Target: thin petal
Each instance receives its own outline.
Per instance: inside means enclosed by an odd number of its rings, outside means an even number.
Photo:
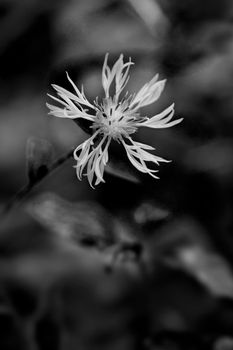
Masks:
[[[80,161],[80,160],[84,155],[87,149],[89,154],[89,152],[90,147],[93,145],[93,141],[99,133],[99,131],[96,131],[94,134],[77,147],[74,151],[74,156],[75,160]],[[81,152],[79,156],[77,156],[77,151],[78,153],[81,149]]]
[[[166,128],[171,127],[179,123],[184,119],[182,118],[178,119],[170,122],[170,121],[174,115],[174,104],[173,104],[167,108],[162,112],[158,114],[151,118],[146,118],[148,119],[144,121],[138,123],[135,125],[140,126],[152,128]]]
[[[102,83],[105,93],[105,95],[108,99],[109,95],[109,88],[111,84],[112,80],[111,76],[111,72],[109,66],[107,64],[109,54],[107,53],[105,56],[104,62],[102,70]]]
[[[174,110],[174,103],[173,103],[162,112],[154,116],[147,120],[148,123],[152,123],[158,121],[159,121],[168,116],[170,116],[170,120],[173,116],[175,111]]]
[[[53,115],[57,117],[63,118],[67,118],[66,117],[64,113],[64,108],[57,107],[49,104],[50,103],[46,103],[46,106],[50,109],[49,114]]]
[[[100,142],[95,146],[94,144],[94,140],[99,133],[97,130],[89,139],[85,141],[80,145],[78,146],[74,152],[74,157],[77,161],[76,167],[75,165],[77,176],[80,180],[86,167],[86,173],[83,175],[87,176],[88,181],[92,188],[94,189],[93,182],[95,178],[95,186],[101,182],[105,182],[103,177],[106,164],[108,160],[108,149],[111,139],[110,137],[104,136]],[[105,144],[106,139],[107,139],[107,143]],[[104,143],[105,145],[103,149]]]
[[[136,148],[134,142],[131,138],[130,140],[132,143],[132,145],[128,145],[122,138],[121,141],[126,151],[128,159],[129,159],[133,166],[143,173],[147,173],[153,177],[158,179],[158,177],[153,174],[159,170],[153,170],[148,168],[146,164],[147,161],[153,162],[157,164],[158,164],[158,160],[157,157],[143,150],[140,147]]]
[[[123,90],[127,83],[129,78],[128,74],[130,66],[134,63],[130,61],[125,63],[123,61],[123,55],[121,54],[117,61],[116,61],[111,70],[107,63],[108,59],[108,54],[106,54],[103,66],[102,73],[102,83],[105,93],[105,97],[107,98],[109,97],[109,93],[110,87],[114,80],[115,78],[115,95],[116,101],[117,101],[120,94],[122,90]]]
[[[86,113],[84,109],[80,106],[75,105],[68,96],[65,95],[60,92],[58,92],[59,97],[63,98],[61,99],[49,94],[47,95],[54,100],[62,105],[64,107],[55,106],[48,103],[46,104],[47,106],[50,110],[49,114],[51,114],[57,117],[64,118],[68,118],[72,119],[81,118],[92,121],[94,120],[94,116],[87,113]]]
[[[69,81],[73,87],[77,95],[76,100],[78,102],[83,105],[85,105],[95,110],[96,110],[96,107],[88,101],[84,93],[83,89],[83,87],[81,93],[80,90],[78,88],[69,76],[70,75],[66,72],[67,77]]]
[[[139,147],[143,149],[150,150],[155,150],[155,148],[149,145],[142,143],[134,141],[133,142],[132,149],[133,147],[135,148],[139,148]],[[133,139],[129,138],[130,139],[132,140]]]
[[[150,82],[145,84],[134,97],[131,102],[130,107],[130,108],[135,109],[137,109],[147,105],[149,105],[155,102],[160,96],[165,86],[166,80],[162,80],[158,81],[158,74],[152,78]]]
[[[164,128],[168,128],[176,125],[183,121],[183,118],[182,118],[175,120],[169,123],[165,124],[162,123],[157,125],[156,127],[151,127],[154,128],[160,128],[160,129]],[[150,127],[152,126],[147,126]]]
[[[118,65],[116,65],[115,80],[115,94],[117,99],[122,91],[125,87],[128,82],[129,78],[129,74],[128,76],[129,70],[131,65],[133,65],[133,62],[131,62],[131,59],[126,63],[124,65],[123,60],[123,55],[121,55],[121,61],[120,59]]]
[[[63,96],[67,96],[68,98],[77,102],[79,102],[79,98],[78,100],[77,95],[75,95],[64,88],[59,86],[55,84],[52,84],[52,87],[59,93],[61,97]]]

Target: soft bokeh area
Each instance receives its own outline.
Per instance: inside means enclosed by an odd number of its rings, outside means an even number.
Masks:
[[[0,0],[0,208],[2,213],[0,219],[0,350],[198,350],[233,350],[233,88],[233,4],[231,0],[98,0]],[[159,165],[159,180],[135,171],[127,160],[121,147],[113,148],[114,158],[105,176],[106,183],[98,185],[94,191],[85,178],[79,182],[74,169],[75,161],[71,157],[28,191],[21,201],[14,202],[14,195],[35,175],[32,169],[41,157],[50,165],[89,137],[74,121],[48,116],[47,104],[52,82],[68,88],[66,70],[78,86],[84,85],[86,96],[91,100],[105,96],[101,84],[101,68],[107,51],[111,66],[122,52],[127,61],[130,56],[135,64],[131,69],[127,91],[134,93],[157,73],[167,80],[165,90],[157,102],[141,110],[141,115],[153,116],[175,101],[176,118],[184,118],[182,123],[167,129],[140,129],[136,135],[136,140],[154,146],[155,154],[173,161]],[[39,148],[36,160],[31,155],[28,144]]]

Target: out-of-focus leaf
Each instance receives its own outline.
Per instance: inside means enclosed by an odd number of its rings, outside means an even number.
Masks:
[[[151,256],[157,258],[159,255],[162,259],[168,257],[174,257],[179,249],[182,249],[182,247],[191,246],[201,246],[205,247],[209,245],[208,238],[205,231],[201,225],[191,218],[187,217],[171,221],[163,225],[160,229],[155,231],[152,225],[148,249]]]
[[[204,228],[197,222],[189,218],[181,219],[172,221],[165,225],[159,230],[156,233],[155,238],[151,234],[147,250],[149,255],[150,263],[153,264],[153,259],[156,259],[155,263],[159,261],[173,269],[179,269],[191,276],[204,286],[214,297],[224,297],[233,298],[233,275],[227,262],[213,247]]]
[[[60,198],[56,195],[47,193],[36,198],[36,200],[30,202],[26,207],[27,212],[43,226],[55,234],[56,243],[59,244],[71,243],[73,247],[77,246],[94,248],[103,252],[104,263],[106,270],[111,271],[115,267],[118,262],[127,269],[131,269],[135,273],[139,273],[139,267],[138,265],[141,261],[143,247],[141,243],[137,238],[130,224],[122,219],[113,217],[101,206],[94,202],[80,202],[72,203]],[[131,263],[131,266],[126,263]]]
[[[80,57],[90,56],[90,54],[99,54],[104,55],[105,52],[114,52],[118,54],[121,52],[127,52],[131,51],[136,52],[143,50],[143,54],[156,48],[162,40],[155,41],[153,37],[147,35],[148,32],[136,17],[129,11],[127,2],[111,1],[102,1],[94,2],[93,0],[87,1],[72,1],[67,4],[56,19],[55,28],[56,26],[56,35],[60,37],[61,42],[64,46],[60,53],[60,60],[65,59],[76,59]],[[95,52],[88,49],[95,46]],[[106,33],[112,33],[108,37]],[[66,28],[70,28],[68,32]]]
[[[136,223],[140,225],[144,225],[150,223],[154,223],[163,222],[168,219],[169,215],[170,217],[170,212],[167,210],[163,208],[157,206],[153,203],[148,201],[144,202],[138,206],[134,212],[134,219]]]
[[[106,167],[106,172],[110,174],[111,175],[115,176],[128,181],[129,181],[139,185],[140,181],[139,177],[136,176],[134,171],[129,168],[126,164],[120,161],[119,162],[116,158],[112,158],[114,159],[110,160]]]
[[[221,297],[226,297],[233,298],[233,276],[232,272],[224,259],[215,252],[210,250],[207,250],[202,247],[194,246],[188,246],[182,248],[177,252],[177,256],[178,260],[183,268],[189,273],[198,279],[213,295]]]
[[[34,137],[32,137],[28,139],[26,152],[27,164],[27,169],[29,181],[30,183],[34,183],[42,178],[48,173],[49,167],[52,161],[53,156],[53,152],[52,145],[46,140]]]
[[[70,240],[82,245],[103,247],[113,243],[114,239],[114,232],[113,234],[114,223],[111,215],[104,210],[101,206],[94,202],[82,202],[72,203],[65,200],[54,194],[48,194],[48,193],[38,197],[27,205],[26,210],[39,222],[44,226],[53,232],[59,237]]]
[[[160,29],[159,30],[161,34],[161,28],[164,32],[164,29],[166,29],[167,25],[167,20],[163,13],[163,12],[158,3],[156,0],[144,0],[143,2],[139,0],[128,0],[128,1],[134,10],[139,16],[143,21],[152,34],[155,34],[156,30]]]

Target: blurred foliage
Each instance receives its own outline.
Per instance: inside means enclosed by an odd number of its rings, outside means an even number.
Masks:
[[[41,139],[37,139],[32,137],[28,139],[26,152],[27,168],[29,183],[33,183],[41,179],[42,178],[48,173],[50,165],[51,165],[53,156],[52,151],[52,146],[48,141]]]
[[[78,181],[73,168],[74,160],[69,160],[31,191],[28,197],[7,215],[0,218],[0,349],[49,350],[81,349],[142,350],[225,350],[232,349],[233,335],[233,236],[233,137],[233,3],[229,0],[148,0],[144,1],[132,0],[90,0],[48,1],[36,0],[12,1],[0,0],[0,111],[0,206],[4,206],[15,192],[28,181],[27,168],[32,182],[38,177],[38,171],[51,167],[52,155],[49,144],[54,146],[54,160],[86,138],[83,130],[71,121],[48,117],[45,105],[51,82],[66,87],[66,70],[79,86],[84,85],[88,98],[102,97],[101,80],[101,67],[105,53],[109,51],[112,62],[122,53],[136,62],[129,84],[129,92],[135,91],[156,72],[168,79],[166,88],[159,102],[142,110],[143,114],[152,116],[174,100],[177,115],[185,118],[181,125],[171,129],[154,131],[143,130],[138,133],[138,140],[153,145],[162,156],[174,162],[161,166],[159,181],[125,169],[125,159],[121,157],[121,149],[113,146],[111,150],[113,162],[105,175],[106,183],[93,191],[85,181]],[[27,140],[31,137],[30,143],[25,158]]]

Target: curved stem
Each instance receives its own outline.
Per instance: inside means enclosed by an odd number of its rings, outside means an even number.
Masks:
[[[56,159],[49,167],[47,172],[42,176],[33,182],[30,182],[23,186],[9,201],[5,206],[0,214],[5,215],[10,211],[18,204],[26,198],[33,188],[39,184],[45,177],[49,176],[52,172],[58,168],[67,160],[72,157],[74,150],[74,148],[67,153]]]

